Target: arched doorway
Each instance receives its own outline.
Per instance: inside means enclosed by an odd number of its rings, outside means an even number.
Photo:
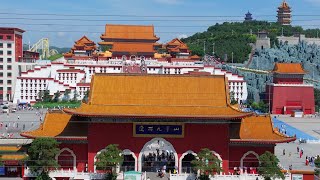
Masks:
[[[61,169],[66,170],[76,170],[76,157],[73,151],[68,148],[62,148],[59,153],[55,157],[57,161],[60,166]]]
[[[124,160],[122,164],[120,169],[122,172],[133,171],[137,171],[137,159],[134,153],[131,151],[127,149],[124,149],[122,153],[124,157]]]
[[[194,169],[193,171],[191,161],[196,159],[197,154],[192,151],[187,151],[185,154],[184,152],[180,158],[180,164],[179,173],[194,173]]]
[[[259,165],[259,155],[253,151],[249,151],[243,155],[240,161],[240,167],[243,168],[251,168],[249,167],[257,168]]]
[[[165,167],[167,172],[172,171],[173,169],[178,167],[178,156],[174,148],[171,143],[162,138],[154,138],[145,144],[141,151],[139,155],[138,161],[139,171],[156,172],[156,171]]]

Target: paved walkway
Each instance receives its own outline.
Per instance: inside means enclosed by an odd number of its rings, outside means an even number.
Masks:
[[[305,132],[294,127],[295,126],[290,125],[294,123],[290,122],[287,123],[283,121],[281,121],[282,119],[282,117],[278,117],[280,118],[273,118],[274,127],[275,127],[279,128],[280,132],[284,133],[290,136],[296,136],[297,138],[297,139],[314,140],[319,140],[319,139],[313,136],[312,136]],[[310,128],[313,126],[309,127]],[[297,121],[296,123],[298,123]],[[302,122],[301,124],[303,124]]]
[[[282,168],[288,169],[290,164],[291,165],[293,166],[293,169],[306,170],[314,170],[315,166],[306,166],[305,164],[306,156],[315,156],[320,154],[320,144],[312,144],[304,143],[300,144],[296,142],[291,142],[293,143],[284,143],[276,145],[275,150],[275,154],[278,158],[280,160],[280,164],[284,167]],[[303,148],[304,153],[302,157],[303,158],[300,158],[298,152],[297,154],[297,149],[298,145],[300,149]],[[283,155],[283,149],[285,149],[285,155]]]
[[[20,133],[24,131],[28,131],[33,130],[38,128],[40,124],[40,116],[42,121],[43,121],[46,111],[46,109],[43,109],[39,110],[20,110],[14,113],[9,113],[9,115],[5,113],[0,113],[0,138],[21,138]],[[40,115],[35,112],[42,112],[41,115]]]

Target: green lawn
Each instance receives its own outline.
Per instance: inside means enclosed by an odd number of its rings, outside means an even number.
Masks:
[[[35,108],[56,108],[60,107],[71,108],[76,108],[80,106],[81,102],[38,102],[34,105],[32,106]]]

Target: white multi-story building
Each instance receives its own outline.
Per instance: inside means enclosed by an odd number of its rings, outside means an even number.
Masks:
[[[23,57],[22,40],[22,34],[24,31],[20,29],[16,28],[11,28],[1,27],[0,30],[0,102],[5,101],[11,101],[15,90],[15,79],[17,78],[18,74],[18,64],[19,58]]]
[[[192,61],[179,59],[168,61],[153,59],[135,58],[134,60],[112,59],[99,61],[91,60],[66,60],[62,58],[62,59],[56,62],[50,62],[36,66],[33,70],[29,70],[21,73],[21,76],[17,78],[16,89],[14,96],[14,103],[34,103],[39,97],[39,91],[49,90],[51,97],[58,91],[63,94],[67,89],[71,90],[70,97],[73,97],[73,93],[75,92],[79,95],[77,99],[83,99],[86,93],[90,88],[90,84],[93,73],[138,73],[161,74],[187,74],[194,71],[201,72],[206,72],[215,75],[225,75],[228,79],[230,92],[233,92],[234,98],[240,102],[246,100],[247,96],[247,86],[242,76],[239,76],[213,66],[207,66],[199,61]]]

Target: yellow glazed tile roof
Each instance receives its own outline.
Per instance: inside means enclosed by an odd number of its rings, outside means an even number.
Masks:
[[[110,24],[106,24],[105,29],[105,34],[104,34],[100,37],[103,39],[107,38],[112,39],[130,39],[149,40],[159,40],[159,38],[155,36],[154,31],[154,26],[150,25],[142,26],[144,25],[120,25]]]
[[[33,131],[27,132],[25,132],[21,134],[22,136],[31,137],[54,137],[60,134],[64,130],[72,116],[64,113],[47,113],[43,124],[41,124],[39,128]]]
[[[25,154],[3,154],[2,156],[1,154],[1,159],[4,160],[22,160],[27,158],[27,155]]]
[[[295,137],[289,137],[280,133],[273,129],[273,124],[270,116],[249,116],[251,117],[246,117],[242,119],[240,127],[240,140],[251,141],[274,141],[283,142],[292,141],[296,139]]]
[[[273,72],[277,73],[292,74],[304,74],[306,73],[303,69],[300,63],[275,63],[275,65],[273,71]]]
[[[91,89],[88,104],[82,104],[80,108],[74,110],[66,109],[63,111],[73,114],[88,116],[130,116],[143,117],[147,116],[154,117],[189,117],[218,118],[235,118],[245,116],[251,114],[238,111],[229,106],[228,99],[228,95],[226,87],[226,80],[224,76],[209,76],[197,75],[199,76],[183,75],[176,76],[172,75],[146,75],[124,74],[95,74],[91,83]]]
[[[0,151],[14,151],[15,152],[20,150],[21,148],[21,146],[0,146]]]

